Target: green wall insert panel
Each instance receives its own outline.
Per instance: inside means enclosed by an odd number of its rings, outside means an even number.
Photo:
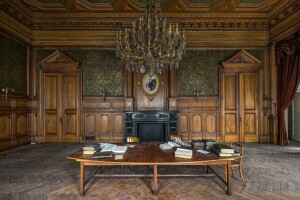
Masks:
[[[16,91],[12,94],[23,95],[27,95],[27,47],[23,45],[0,34],[0,42],[1,46],[0,55],[0,89],[7,87],[14,89]]]

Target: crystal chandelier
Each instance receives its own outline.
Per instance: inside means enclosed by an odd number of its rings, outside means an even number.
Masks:
[[[121,61],[126,70],[141,72],[142,74],[146,72],[152,75],[156,72],[160,74],[166,69],[178,68],[181,59],[185,49],[186,44],[185,35],[185,30],[181,35],[178,28],[178,24],[170,24],[167,27],[166,17],[161,18],[155,9],[155,4],[152,0],[148,0],[147,3],[146,12],[137,19],[133,21],[131,29],[126,28],[125,30],[121,31],[117,34],[116,45],[116,53],[117,57],[121,58]]]

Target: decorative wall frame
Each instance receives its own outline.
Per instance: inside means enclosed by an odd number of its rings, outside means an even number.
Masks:
[[[145,73],[147,74],[143,75],[142,79],[141,83],[142,81],[143,92],[144,90],[145,94],[150,101],[152,101],[154,98],[159,89],[160,83],[160,81],[158,75],[155,74],[151,76],[150,75],[149,73]]]

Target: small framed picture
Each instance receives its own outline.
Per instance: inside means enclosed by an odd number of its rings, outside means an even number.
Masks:
[[[149,73],[148,73],[144,75],[142,80],[143,88],[146,94],[149,95],[153,95],[158,91],[160,83],[159,80],[158,76],[155,74],[151,76],[150,75]]]

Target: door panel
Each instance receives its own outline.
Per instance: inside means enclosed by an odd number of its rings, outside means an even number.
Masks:
[[[240,110],[240,115],[242,120],[241,129],[241,136],[240,141],[243,142],[257,142],[258,140],[258,125],[257,110],[258,106],[257,99],[257,73],[241,73],[240,76],[241,83],[240,86],[240,105],[241,103]]]
[[[60,119],[61,121],[60,112],[60,99],[61,99],[59,91],[60,91],[59,84],[60,86],[60,75],[58,74],[45,74],[44,77],[44,86],[43,90],[44,100],[44,130],[45,142],[57,142],[59,141],[59,137],[61,134]]]
[[[61,76],[63,80],[62,89],[62,99],[63,105],[62,103],[63,122],[63,131],[62,133],[63,137],[63,141],[61,142],[75,142],[78,140],[77,131],[78,122],[79,122],[77,110],[77,105],[78,101],[77,94],[77,74],[70,74],[66,75]]]

